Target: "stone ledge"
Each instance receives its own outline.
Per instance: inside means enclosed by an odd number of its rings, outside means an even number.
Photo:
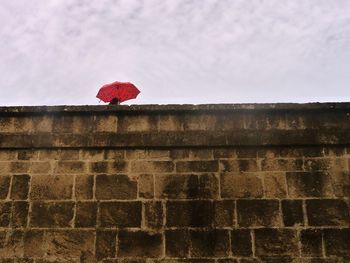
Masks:
[[[319,110],[326,111],[337,110],[350,111],[350,102],[336,102],[334,103],[258,103],[236,104],[201,104],[197,105],[189,104],[147,105],[73,105],[45,106],[22,106],[0,107],[0,115],[27,114],[69,113],[74,113],[89,114],[94,113],[133,112],[137,113],[142,112],[148,113],[151,112],[192,112],[196,111],[200,112],[213,111],[262,111],[300,111]]]
[[[54,133],[38,133],[30,135],[24,134],[0,134],[0,148],[75,148],[79,147],[84,148],[133,148],[156,147],[208,147],[231,146],[309,146],[346,145],[350,145],[350,132],[346,129],[335,129],[313,130],[294,130],[293,131],[279,130],[258,131],[254,130],[218,131],[192,131],[170,132],[122,133],[117,134],[112,132],[93,133],[89,134]]]

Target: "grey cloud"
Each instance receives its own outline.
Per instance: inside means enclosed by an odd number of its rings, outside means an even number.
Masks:
[[[134,82],[142,91],[138,99],[129,103],[190,103],[308,101],[350,100],[350,93],[347,88],[350,78],[347,68],[350,68],[350,2],[345,0],[324,1],[266,0],[241,1],[219,0],[105,0],[95,1],[79,0],[53,1],[26,0],[3,1],[0,7],[0,71],[0,105],[36,104],[95,104],[99,102],[95,97],[100,85],[117,80]]]

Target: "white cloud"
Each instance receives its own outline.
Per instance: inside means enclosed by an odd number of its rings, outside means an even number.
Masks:
[[[0,2],[0,105],[61,104],[98,104],[95,95],[102,84],[117,80],[134,82],[141,90],[139,98],[129,103],[190,103],[308,101],[350,100],[348,67],[350,69],[350,2],[346,0],[323,1],[303,0],[255,0],[251,1],[211,0],[105,0],[94,1],[69,0],[63,1],[15,0]]]

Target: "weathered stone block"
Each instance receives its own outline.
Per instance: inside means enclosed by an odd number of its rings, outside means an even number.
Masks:
[[[11,227],[13,228],[26,227],[27,225],[28,212],[29,206],[28,202],[24,201],[14,201],[12,204]]]
[[[23,150],[19,150],[17,154],[17,159],[20,160],[36,160],[38,157],[38,151],[36,150],[29,149],[25,149]]]
[[[38,151],[40,152],[39,153],[38,160],[58,160],[59,158],[60,151],[59,150],[49,149],[42,149]]]
[[[258,175],[252,174],[226,173],[221,173],[220,185],[221,187],[221,198],[235,198],[250,197],[261,198],[263,195],[263,188],[262,181]]]
[[[183,258],[188,257],[189,253],[190,243],[190,238],[189,233],[187,229],[178,229],[174,230],[166,230],[165,233],[165,238],[166,244],[165,242],[166,250],[166,256],[168,257]]]
[[[19,133],[32,133],[33,131],[33,126],[32,117],[30,116],[17,116],[13,119],[14,131],[15,131]]]
[[[62,149],[58,151],[58,160],[71,160],[69,161],[75,160],[79,160],[79,152],[81,152],[77,149]]]
[[[213,219],[213,206],[212,202],[208,201],[168,201],[166,204],[166,225],[169,227],[177,226],[180,227],[207,227],[211,226]]]
[[[0,160],[2,161],[15,160],[18,154],[18,150],[12,149],[1,149],[0,152]]]
[[[132,232],[130,231],[120,231],[118,234],[118,248],[117,257],[138,257],[157,258],[163,256],[163,238],[161,234],[149,232],[139,231]]]
[[[235,201],[233,200],[223,200],[221,201],[214,201],[214,213],[213,218],[214,222],[213,222],[215,227],[233,227],[235,224]]]
[[[268,172],[270,173],[266,173],[262,176],[264,177],[265,191],[265,196],[268,198],[285,198],[287,193],[286,187],[287,189],[286,177],[284,172]]]
[[[100,202],[100,225],[103,227],[122,227],[120,228],[127,227],[141,227],[141,222],[142,204],[138,201],[132,202]]]
[[[152,229],[159,229],[163,227],[163,221],[164,215],[162,202],[158,201],[153,201],[155,202],[145,202],[144,205],[144,220],[145,228]]]
[[[30,168],[30,162],[24,161],[19,161],[15,162],[11,162],[10,167],[10,172],[13,173],[28,173],[28,172]]]
[[[93,262],[94,258],[94,249],[95,235],[94,231],[78,230],[73,229],[71,230],[50,230],[45,232],[44,241],[44,245],[46,253],[45,258],[50,262],[80,262]]]
[[[39,258],[44,256],[46,249],[44,237],[44,232],[43,230],[39,230],[27,229],[24,233],[24,256],[29,257],[35,257]]]
[[[187,130],[191,131],[192,130],[215,130],[216,126],[217,119],[215,115],[200,113],[202,114],[195,114],[191,113],[193,114],[187,114],[183,115],[184,119],[183,126],[185,131]]]
[[[10,222],[11,214],[11,202],[0,202],[0,227],[8,227]]]
[[[126,175],[108,175],[102,174],[100,175],[96,175],[96,192],[95,194],[97,199],[105,200],[118,199],[122,200],[137,199],[137,182],[133,180]]]
[[[2,258],[4,259],[0,259],[0,262],[3,263],[14,263],[15,262],[14,259],[8,258]]]
[[[34,263],[34,259],[26,258],[21,258],[17,259],[14,259],[14,263]],[[38,263],[41,263],[39,260]]]
[[[72,133],[73,131],[73,116],[67,115],[63,116],[63,115],[59,116],[54,116],[53,119],[52,128],[52,132],[57,133]]]
[[[77,175],[75,181],[75,198],[78,200],[88,200],[93,198],[94,177],[93,175],[87,175]]]
[[[9,176],[4,175],[0,175],[0,199],[6,199],[8,195],[10,185],[11,177]]]
[[[261,163],[261,167],[263,171],[279,171],[283,172],[290,171],[302,171],[303,161],[302,159],[263,159]]]
[[[237,207],[238,225],[243,227],[256,226],[281,226],[281,217],[279,207],[279,201],[275,200],[237,200]]]
[[[0,250],[0,258],[11,258],[22,257],[24,252],[23,237],[24,233],[20,230],[12,230],[10,231],[6,231],[8,232],[2,231],[0,233],[0,245],[1,243]]]
[[[75,228],[89,227],[96,227],[97,209],[97,203],[92,201],[88,201],[86,202],[77,202],[76,205]]]
[[[287,151],[288,154],[289,152],[289,147],[288,149],[274,148],[259,148],[255,151],[257,151],[257,157],[259,158],[268,159],[272,159],[277,158],[282,156],[282,151]],[[286,156],[289,157],[297,157],[293,155],[291,156]],[[284,157],[286,157],[285,155]]]
[[[190,154],[189,157],[193,160],[213,160],[213,151],[210,149],[191,149],[189,153]]]
[[[90,163],[90,172],[93,173],[106,173],[111,174],[127,172],[128,170],[128,163],[124,161],[120,160],[116,160],[118,161],[102,161],[94,162]]]
[[[217,172],[219,168],[218,161],[214,160],[212,161],[178,161],[176,164],[176,171],[179,172],[183,173],[184,172]]]
[[[96,162],[90,163],[90,166],[89,171],[93,173],[107,173],[108,171],[108,166],[109,162],[104,161],[102,162]]]
[[[301,250],[302,256],[322,256],[322,230],[318,229],[303,229],[305,230],[301,230],[300,236],[301,244]]]
[[[53,121],[52,117],[43,115],[45,116],[33,116],[32,118],[33,124],[33,128],[35,132],[52,132],[53,122]]]
[[[221,160],[220,163],[220,170],[224,172],[255,172],[259,170],[257,164],[256,160],[250,159],[243,159],[239,160]]]
[[[109,160],[120,160],[125,159],[125,150],[119,149],[105,149],[104,152],[105,152],[104,157],[104,159]]]
[[[81,161],[58,161],[54,169],[54,173],[73,174],[85,173],[86,171],[86,163]]]
[[[237,154],[236,149],[224,148],[219,148],[217,149],[213,149],[213,155],[214,159],[234,159],[238,158]]]
[[[238,263],[238,260],[236,259],[231,258],[227,259],[218,259],[218,261],[216,262],[223,263]],[[243,260],[242,258],[240,262],[244,263],[248,263],[245,261],[244,262],[244,258]]]
[[[31,167],[30,165],[29,173],[34,174],[41,174],[50,173],[51,171],[51,166],[50,162],[31,162]]]
[[[303,259],[297,258],[293,258],[290,256],[262,256],[256,259],[246,259],[246,261],[241,261],[244,263],[262,263],[260,262],[267,263],[304,263]]]
[[[140,132],[153,131],[157,131],[158,121],[158,116],[154,115],[155,116],[149,115],[128,115],[126,116],[120,116],[118,119],[118,131],[119,133]]]
[[[102,231],[100,230],[96,232],[96,259],[100,260],[104,258],[111,258],[115,257],[116,249],[116,231]]]
[[[71,222],[73,218],[74,212],[74,202],[52,202],[46,203],[39,201],[34,201],[32,204],[32,209],[30,221],[30,225],[33,227],[48,227],[52,228],[59,227],[71,227]]]
[[[91,133],[93,129],[94,119],[95,116],[83,115],[84,116],[79,115],[81,116],[73,116],[73,127],[72,132],[75,133],[81,134],[82,133]]]
[[[144,159],[153,160],[168,160],[170,157],[170,151],[168,150],[147,149],[133,149],[131,150],[127,150],[126,153],[126,157],[127,159],[138,160]]]
[[[348,259],[345,257],[329,257],[325,258],[316,257],[312,258],[304,258],[296,259],[294,260],[298,263],[343,263],[345,262],[343,261]],[[292,263],[294,263],[293,261]]]
[[[302,202],[301,200],[282,200],[282,210],[284,226],[291,226],[304,225],[303,213]]]
[[[154,183],[154,178],[153,174],[140,174],[138,178],[139,196],[140,198],[151,199],[154,197],[154,187],[155,181]],[[159,181],[159,179],[156,180]]]
[[[181,115],[160,115],[159,122],[159,127],[160,131],[182,131],[185,129],[183,128],[184,122],[184,117]]]
[[[71,175],[65,175],[37,175],[33,176],[31,180],[31,184],[30,199],[35,200],[57,200],[72,199],[72,193],[74,177]]]
[[[345,226],[350,224],[349,208],[346,202],[342,200],[336,199],[316,199],[312,200],[306,200],[306,206],[307,212],[308,222],[310,226],[332,226],[334,225]]]
[[[324,171],[330,169],[331,165],[331,161],[332,160],[323,158],[321,159],[305,159],[304,162],[304,170],[309,171],[314,171],[312,172],[320,171]]]
[[[296,230],[292,229],[281,229],[265,228],[255,229],[255,247],[256,251],[255,252],[257,256],[267,256],[298,255],[299,252],[297,235]]]
[[[10,117],[1,116],[0,121],[0,131],[5,132],[3,133],[8,132],[13,132],[14,130],[14,118]]]
[[[105,150],[103,149],[83,149],[79,151],[79,155],[82,160],[95,161],[101,161],[105,159]]]
[[[174,166],[173,162],[169,161],[133,161],[131,164],[131,172],[140,173],[160,173],[173,172],[174,168]]]
[[[252,251],[252,245],[251,234],[249,229],[236,229],[231,231],[231,244],[232,254],[235,256],[244,256],[242,257],[252,256],[253,252]]]
[[[287,172],[286,177],[287,177],[288,191],[290,197],[332,197],[333,195],[332,185],[330,175],[326,172]]]
[[[346,171],[330,171],[331,178],[335,196],[340,197],[350,197],[350,172]]]
[[[214,174],[210,173],[205,173],[207,174],[200,174],[199,177],[199,183],[198,198],[209,199],[217,199],[219,196],[219,181],[218,177]]]
[[[29,185],[30,181],[30,176],[25,174],[21,175],[13,175],[12,180],[11,194],[11,199],[20,200],[24,200],[28,198]]]
[[[244,127],[254,128],[254,127],[259,130],[268,130],[275,129],[273,130],[280,129],[286,129],[287,126],[286,121],[286,117],[285,113],[279,112],[265,112],[261,111],[263,112],[255,112],[257,113],[252,116],[256,118],[256,122]]]
[[[326,254],[328,256],[340,256],[349,257],[350,255],[350,228],[345,228],[343,229],[324,229],[324,238]]]
[[[189,157],[189,153],[190,153],[189,149],[171,149],[170,152],[170,158],[176,160],[188,159]]]
[[[224,257],[229,255],[230,246],[229,235],[228,230],[208,230],[210,231],[202,230],[191,230],[190,233],[190,237],[191,243],[190,252],[192,257]]]
[[[155,184],[155,194],[157,198],[180,199],[212,198],[216,198],[218,194],[218,181],[217,177],[213,174],[203,174],[201,175],[186,174],[182,175],[168,175],[160,176],[156,177]]]
[[[10,167],[11,163],[9,162],[0,162],[0,174],[3,175],[8,175],[10,172]]]
[[[94,119],[93,130],[97,132],[117,132],[117,127],[118,117],[113,115],[96,115]]]

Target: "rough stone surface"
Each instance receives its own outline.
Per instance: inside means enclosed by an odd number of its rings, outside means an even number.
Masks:
[[[80,202],[77,202],[76,205],[75,226],[76,228],[95,227],[96,225],[97,207],[97,203],[93,201],[84,201]]]
[[[144,257],[157,258],[163,256],[163,238],[161,234],[151,232],[137,231],[135,232],[123,231],[118,234],[118,256],[123,257]]]
[[[47,227],[51,228],[60,227],[70,227],[74,214],[74,202],[52,202],[46,203],[39,201],[35,201],[37,202],[32,202],[31,210],[30,225],[34,227]]]
[[[103,227],[111,227],[115,226],[120,227],[141,227],[142,206],[141,202],[135,201],[129,202],[101,202],[99,210],[99,215],[100,225]]]
[[[137,195],[137,183],[130,178],[126,175],[96,175],[96,198],[101,200],[122,199],[126,200],[131,199],[136,199]]]
[[[70,175],[36,175],[32,177],[31,186],[30,199],[35,200],[60,200],[71,199],[72,197],[73,184],[74,178]]]
[[[314,226],[318,226],[337,225],[341,226],[344,225],[346,226],[350,224],[350,219],[349,206],[344,200],[334,199],[317,199],[313,200],[307,200],[306,203],[307,213],[309,225]]]
[[[255,230],[255,242],[256,254],[260,256],[270,256],[293,255],[297,255],[299,250],[298,245],[297,234],[295,230],[289,229],[281,229],[263,228]]]
[[[259,198],[263,197],[263,187],[261,178],[257,175],[244,174],[240,174],[222,173],[221,176],[221,193],[223,198],[245,198],[243,197],[250,198],[248,197],[255,198]]]
[[[166,223],[168,227],[208,227],[212,225],[213,219],[213,203],[209,201],[170,201],[166,203]]]
[[[194,230],[190,232],[191,247],[190,252],[193,257],[227,257],[229,254],[230,243],[229,240],[229,234],[227,230],[222,230],[200,231],[194,231]]]
[[[171,257],[176,257],[183,258],[188,257],[189,253],[190,244],[190,240],[189,231],[185,229],[177,229],[173,230],[167,230],[165,231],[166,249],[166,256]]]
[[[282,200],[281,205],[282,203],[282,208],[283,220],[284,226],[293,226],[302,225],[304,224],[304,220],[302,202],[301,200]]]
[[[301,251],[302,255],[307,256],[313,256],[317,257],[318,256],[322,256],[322,230],[318,229],[307,229],[301,231],[301,245],[302,243]]]
[[[0,107],[0,263],[52,263],[56,262],[113,263],[341,263],[350,261],[350,146],[350,103],[312,103],[306,104],[183,105],[83,106],[29,107]]]
[[[243,227],[256,226],[281,226],[281,216],[279,208],[279,202],[276,200],[238,200],[237,205],[238,225]]]
[[[252,256],[252,250],[251,231],[248,229],[236,229],[232,231],[231,232],[231,240],[232,254],[235,256],[243,256],[247,257],[248,256]]]

